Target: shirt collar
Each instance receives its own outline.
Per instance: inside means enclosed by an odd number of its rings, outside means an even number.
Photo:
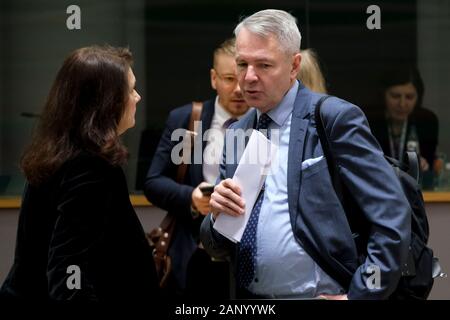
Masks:
[[[222,126],[224,122],[231,117],[232,117],[231,114],[228,113],[220,103],[219,101],[219,97],[217,95],[215,101],[215,106],[214,113]]]
[[[270,117],[277,125],[281,127],[285,122],[293,110],[294,104],[299,86],[299,82],[296,80],[292,86],[288,91],[281,101],[276,107],[272,109],[267,113]],[[257,113],[258,119],[261,114],[261,111],[257,109]]]

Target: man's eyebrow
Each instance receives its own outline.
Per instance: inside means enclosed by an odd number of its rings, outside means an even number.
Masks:
[[[257,58],[254,60],[258,62],[263,61],[270,62],[274,61],[274,59],[267,57],[260,57],[262,58]]]

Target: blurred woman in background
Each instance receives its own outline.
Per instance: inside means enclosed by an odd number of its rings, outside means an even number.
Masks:
[[[436,157],[436,150],[438,142],[438,120],[435,114],[430,110],[423,107],[422,104],[424,93],[424,85],[418,70],[414,67],[407,66],[405,67],[398,67],[386,73],[382,78],[381,97],[383,105],[378,112],[369,119],[371,128],[386,155],[402,160],[406,151],[416,151],[420,156],[420,166],[423,173],[432,176],[432,172]]]
[[[301,61],[300,70],[297,77],[306,87],[312,91],[319,93],[327,94],[325,79],[321,70],[317,54],[312,48],[301,50]]]

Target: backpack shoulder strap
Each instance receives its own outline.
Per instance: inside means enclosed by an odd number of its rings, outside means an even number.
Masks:
[[[314,116],[316,124],[316,128],[323,151],[330,169],[334,166],[330,166],[329,160],[331,160],[332,165],[334,163],[332,154],[329,145],[329,140],[327,135],[326,135],[324,122],[322,117],[321,110],[322,105],[326,99],[330,98],[330,96],[328,95],[324,95],[317,101],[314,112]]]
[[[329,139],[326,133],[325,129],[325,125],[322,117],[321,108],[325,100],[331,97],[330,95],[325,95],[320,98],[316,104],[314,112],[314,116],[316,124],[316,128],[317,132],[322,148],[325,157],[327,162],[329,172],[332,180],[333,186],[342,204],[343,196],[342,186],[340,180],[338,171],[337,164],[331,151],[330,146]]]
[[[412,176],[416,181],[417,182],[419,182],[420,168],[419,163],[419,159],[417,153],[413,151],[407,151],[407,157],[408,171],[407,169],[408,174]]]

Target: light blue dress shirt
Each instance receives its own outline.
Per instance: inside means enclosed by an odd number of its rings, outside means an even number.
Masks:
[[[321,294],[341,294],[345,292],[340,285],[323,271],[305,251],[297,241],[293,233],[289,214],[287,180],[288,152],[292,112],[299,85],[297,80],[277,107],[267,113],[273,119],[269,127],[271,139],[274,143],[279,143],[278,158],[274,163],[272,173],[266,177],[264,198],[259,217],[257,232],[257,251],[255,276],[248,288],[252,293],[272,298],[290,299],[301,298],[314,298]],[[260,111],[256,110],[259,119]],[[278,137],[275,129],[279,130]]]

